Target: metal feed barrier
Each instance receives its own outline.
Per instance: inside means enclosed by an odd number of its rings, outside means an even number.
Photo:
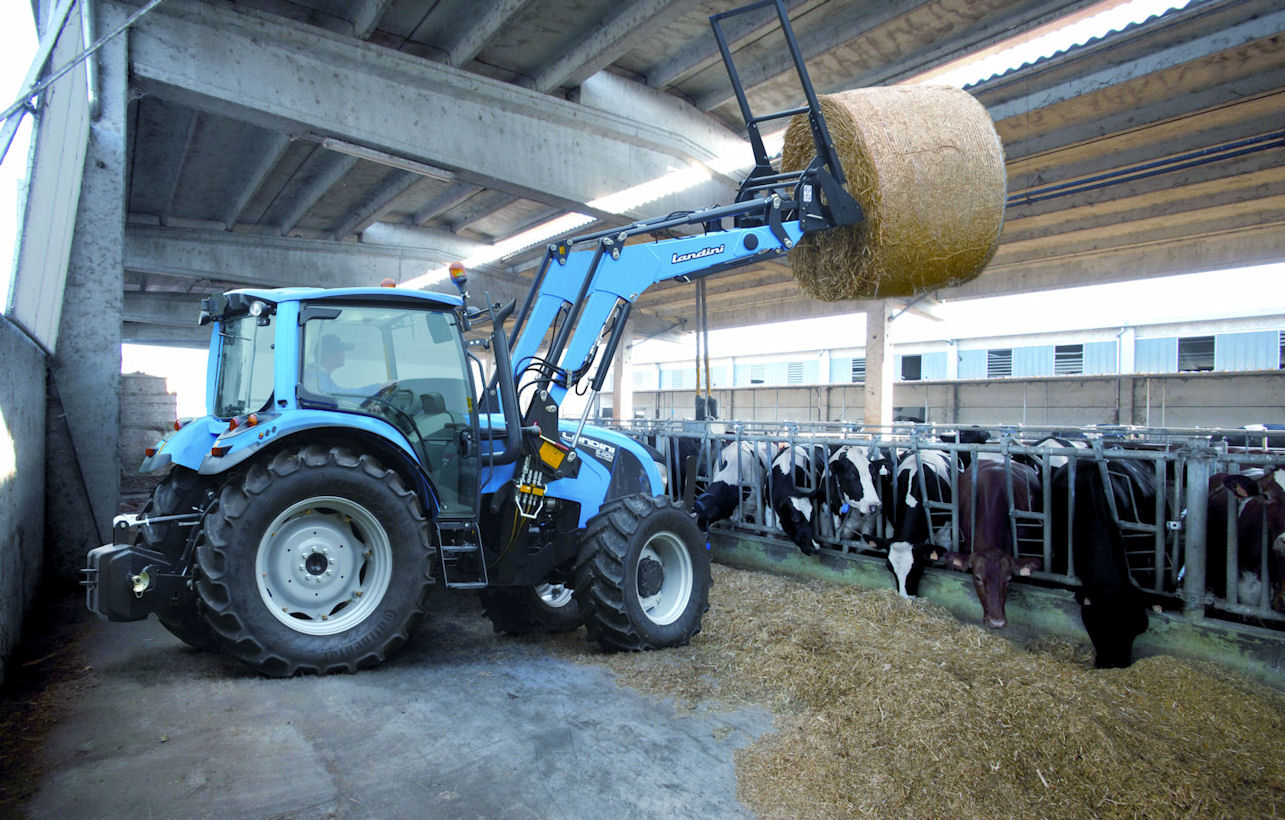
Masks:
[[[706,487],[723,446],[735,442],[764,443],[774,454],[779,446],[829,447],[855,445],[890,455],[894,466],[907,454],[919,458],[934,450],[950,462],[951,502],[927,502],[932,533],[941,532],[940,544],[958,551],[961,537],[959,481],[962,469],[976,470],[980,454],[995,454],[1007,463],[1020,458],[1038,469],[1042,488],[1040,511],[1015,510],[1011,471],[1007,487],[1015,557],[1040,557],[1044,566],[1023,582],[1074,589],[1080,585],[1071,549],[1066,556],[1054,555],[1053,508],[1053,460],[1068,458],[1067,543],[1073,543],[1076,473],[1083,469],[1101,470],[1104,485],[1110,486],[1108,473],[1121,468],[1112,462],[1134,461],[1155,478],[1156,501],[1143,511],[1135,499],[1129,506],[1137,515],[1118,509],[1112,492],[1106,494],[1108,510],[1122,533],[1131,579],[1152,600],[1198,621],[1208,615],[1285,631],[1285,614],[1272,608],[1269,562],[1271,547],[1264,527],[1259,566],[1252,568],[1261,580],[1254,600],[1241,600],[1237,514],[1244,503],[1228,491],[1225,573],[1223,588],[1206,591],[1209,481],[1217,473],[1242,473],[1257,467],[1285,464],[1285,450],[1268,448],[1244,430],[1128,428],[1061,428],[991,427],[991,441],[984,444],[942,442],[938,436],[976,427],[910,424],[881,428],[839,423],[784,423],[656,420],[636,420],[614,426],[662,452],[670,478],[668,493],[688,505]],[[729,520],[715,524],[713,529],[782,538],[769,507],[742,503]],[[821,516],[817,539],[823,550],[879,556],[886,554],[859,539],[840,538],[826,516]],[[829,497],[826,486],[800,486],[800,490],[815,490],[828,509],[838,509],[842,500]],[[900,474],[892,469],[891,496],[881,500],[886,507],[898,497]],[[1082,447],[1037,443],[1053,436],[1081,441]],[[890,537],[890,526],[883,522],[877,534]]]

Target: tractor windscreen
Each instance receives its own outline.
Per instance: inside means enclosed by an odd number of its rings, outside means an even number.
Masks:
[[[260,410],[270,401],[273,391],[273,329],[268,316],[224,319],[221,325],[220,334],[222,338],[214,411],[217,417],[226,418]]]

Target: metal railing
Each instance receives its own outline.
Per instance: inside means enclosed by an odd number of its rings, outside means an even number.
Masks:
[[[1073,550],[1075,513],[1077,476],[1084,469],[1099,470],[1102,487],[1127,487],[1128,503],[1117,504],[1114,492],[1104,493],[1108,513],[1121,534],[1126,564],[1133,583],[1155,603],[1181,610],[1191,620],[1214,616],[1285,630],[1285,613],[1272,607],[1271,547],[1266,526],[1260,527],[1262,542],[1242,550],[1236,524],[1248,502],[1210,483],[1212,477],[1285,465],[1285,450],[1256,447],[1258,434],[1237,429],[1106,427],[1080,428],[988,427],[992,439],[980,445],[940,439],[976,427],[910,424],[879,428],[836,422],[768,422],[637,420],[612,426],[657,448],[665,456],[670,478],[669,495],[689,506],[709,481],[723,447],[735,442],[767,443],[773,453],[782,446],[820,447],[827,453],[842,445],[856,445],[890,457],[893,468],[880,484],[884,509],[891,510],[904,487],[904,475],[895,468],[906,458],[944,458],[949,464],[950,500],[924,502],[930,533],[939,533],[940,545],[958,552],[962,540],[960,488],[965,469],[976,471],[981,457],[1024,462],[1036,468],[1041,488],[1036,509],[1021,509],[1015,498],[1011,469],[1006,483],[1014,557],[1039,557],[1044,567],[1021,581],[1075,589],[1080,585]],[[817,475],[798,489],[816,492],[819,505],[831,514],[820,516],[816,539],[821,548],[844,553],[885,554],[861,538],[841,538],[832,516],[843,500],[830,497],[827,485]],[[1213,555],[1223,576],[1216,589],[1207,589],[1210,503],[1217,493],[1226,493],[1225,555]],[[767,504],[763,515],[745,504],[713,529],[784,538]],[[1155,481],[1155,500],[1143,504],[1123,474],[1123,462],[1132,462]],[[1066,510],[1065,555],[1055,548],[1054,505]],[[1063,497],[1055,497],[1054,479],[1057,469],[1065,470]],[[1241,567],[1242,552],[1253,556],[1257,546],[1257,566]],[[890,538],[893,522],[882,520],[877,534]],[[1045,440],[1054,437],[1073,440],[1074,447]],[[1242,569],[1252,574],[1249,584],[1241,584]],[[909,472],[923,481],[924,471]]]

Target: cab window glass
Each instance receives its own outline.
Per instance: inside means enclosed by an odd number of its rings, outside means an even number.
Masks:
[[[244,317],[224,319],[220,324],[221,347],[214,410],[216,416],[226,418],[261,410],[272,397],[273,385],[274,327],[269,317]]]
[[[301,399],[316,406],[333,403],[335,409],[379,417],[401,431],[433,480],[445,516],[471,514],[477,498],[476,420],[461,337],[453,312],[400,307],[325,305],[327,316],[306,320],[302,340]]]

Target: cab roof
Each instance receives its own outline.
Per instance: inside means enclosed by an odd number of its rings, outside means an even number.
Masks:
[[[405,301],[409,304],[426,302],[432,305],[449,308],[461,307],[464,301],[458,296],[436,292],[398,288],[376,287],[324,288],[300,287],[271,289],[251,288],[232,290],[227,294],[242,294],[253,299],[258,299],[276,304],[291,301],[313,301],[325,299],[351,300]]]

